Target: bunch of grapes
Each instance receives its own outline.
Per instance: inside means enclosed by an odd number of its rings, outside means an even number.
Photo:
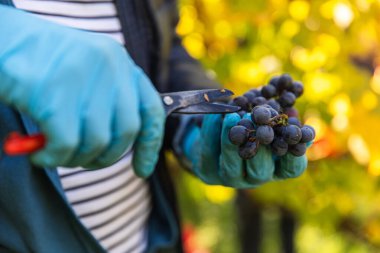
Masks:
[[[307,146],[305,146],[315,138],[315,130],[310,126],[306,125],[302,125],[298,117],[298,112],[293,106],[298,98],[303,94],[303,84],[295,80],[294,82],[288,73],[272,78],[269,83],[260,89],[254,89],[250,90],[243,95],[235,98],[231,103],[241,107],[242,109],[239,113],[242,118],[237,125],[231,128],[229,134],[229,138],[231,142],[239,147],[239,154],[242,159],[250,159],[256,155],[260,145],[270,145],[273,155],[282,156],[289,152],[296,156],[301,156],[305,154]],[[247,119],[246,115],[251,115]]]

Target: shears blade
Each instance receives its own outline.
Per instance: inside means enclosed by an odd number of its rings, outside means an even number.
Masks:
[[[187,114],[220,114],[231,113],[239,111],[241,108],[238,106],[229,105],[225,104],[211,103],[204,102],[194,105],[193,105],[176,110],[172,113]]]
[[[198,90],[186,91],[167,93],[161,93],[160,95],[165,106],[166,114],[168,115],[174,112],[179,113],[193,114],[198,113],[204,114],[207,113],[225,113],[237,111],[241,108],[233,106],[224,105],[224,110],[219,103],[217,107],[213,107],[214,102],[220,101],[229,97],[233,95],[233,92],[227,89],[206,89],[204,90]],[[197,107],[195,105],[201,105]]]

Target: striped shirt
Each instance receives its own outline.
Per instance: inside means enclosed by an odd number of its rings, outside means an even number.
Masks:
[[[121,30],[120,22],[117,15],[117,11],[115,6],[113,0],[14,0],[13,2],[17,8],[33,13],[38,16],[47,20],[83,30],[103,33],[113,38],[122,44],[124,44],[124,39]]]
[[[124,252],[139,253],[145,250],[147,243],[146,225],[151,209],[151,198],[148,183],[135,175],[131,163],[133,154],[131,150],[121,160],[109,167],[97,170],[87,170],[83,168],[57,168],[67,198],[77,216],[83,224],[108,252],[115,253]],[[45,19],[78,29],[102,33],[112,38],[124,45],[124,39],[121,31],[121,27],[113,0],[14,0],[15,6]]]

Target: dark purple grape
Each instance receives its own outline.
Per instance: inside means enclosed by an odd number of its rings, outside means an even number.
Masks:
[[[271,113],[271,116],[272,118],[278,116],[279,114],[275,109],[271,108],[269,109]]]
[[[287,125],[289,126],[285,126],[282,132],[282,135],[284,139],[288,144],[293,145],[297,144],[301,139],[302,138],[302,134],[301,130],[298,126],[292,125]]]
[[[243,95],[243,96],[247,98],[248,99],[248,103],[251,104],[253,103],[253,99],[257,97],[258,96],[254,93],[252,92],[248,92]]]
[[[316,135],[315,129],[311,126],[307,125],[303,125],[306,126],[310,127],[314,134],[314,139]]]
[[[252,93],[257,97],[262,95],[261,94],[260,90],[256,89],[251,89],[247,92]]]
[[[271,113],[269,109],[263,106],[256,106],[253,110],[251,115],[252,121],[259,125],[262,125],[269,124],[271,119]]]
[[[289,107],[293,106],[296,100],[296,96],[292,93],[287,91],[284,91],[279,98],[278,101],[282,107]]]
[[[284,111],[285,114],[289,116],[287,117],[297,117],[299,116],[298,111],[298,110],[292,107],[287,107],[289,108],[285,108]]]
[[[261,104],[263,105],[259,105],[261,106],[269,109],[273,109],[270,105],[266,104]]]
[[[306,144],[304,143],[300,143],[293,145],[289,146],[289,152],[295,156],[301,156],[305,154],[306,152]]]
[[[277,82],[277,90],[278,94],[281,94],[282,92],[283,91],[291,88],[292,82],[293,82],[291,76],[288,74],[284,74],[280,76]]]
[[[241,145],[247,142],[248,138],[249,131],[243,126],[239,125],[232,127],[229,132],[229,134],[228,136],[230,141],[235,145]]]
[[[239,147],[239,155],[245,159],[250,159],[257,153],[257,149],[259,144],[270,145],[273,154],[277,156],[283,156],[288,152],[296,156],[301,156],[305,154],[307,143],[311,142],[315,137],[315,132],[313,128],[309,126],[303,126],[298,117],[298,111],[292,107],[295,103],[297,98],[301,96],[304,91],[304,87],[302,83],[298,81],[293,81],[292,77],[288,74],[273,77],[268,84],[259,89],[252,89],[241,96],[234,99],[232,103],[243,108],[238,112],[242,119],[235,126],[230,129],[229,136],[230,141]],[[251,112],[250,118],[246,118],[246,112]]]
[[[243,126],[249,130],[254,130],[254,125],[252,121],[249,119],[245,118],[241,120],[238,122],[238,126],[239,125]]]
[[[285,155],[288,150],[288,145],[284,140],[283,138],[277,138],[277,136],[271,144],[271,148],[274,154],[278,156],[282,156]]]
[[[259,126],[256,130],[256,138],[259,142],[260,143],[265,144],[265,145],[269,144],[273,141],[274,137],[274,132],[272,128],[272,127],[265,125],[261,126]]]
[[[295,125],[299,127],[300,129],[302,126],[302,125],[298,118],[294,117],[289,117],[288,120],[288,124],[291,125]]]
[[[273,126],[273,129],[277,137],[278,136],[282,136],[283,128],[284,130],[285,126],[278,125],[274,125],[276,126]]]
[[[267,101],[267,104],[277,111],[278,112],[280,112],[281,108],[280,104],[275,100],[273,99],[271,99]]]
[[[300,97],[303,93],[304,92],[304,88],[302,83],[297,81],[294,81],[290,90],[296,97]]]
[[[277,95],[277,91],[275,87],[272,85],[267,85],[265,86],[261,89],[261,93],[264,98],[269,99],[276,96]]]
[[[258,146],[259,146],[257,142],[256,141],[254,142],[248,142],[243,145],[239,147],[239,156],[243,159],[250,159],[256,155],[258,150]]]
[[[302,136],[301,140],[299,141],[302,143],[306,143],[312,141],[315,137],[315,132],[313,128],[310,126],[306,125],[301,128]]]
[[[233,99],[233,103],[238,106],[241,107],[242,110],[244,110],[248,111],[249,109],[249,103],[247,98],[243,96],[239,96]]]
[[[267,101],[264,97],[260,96],[256,97],[252,100],[252,106],[254,107],[259,105],[263,105],[267,103]]]
[[[273,86],[277,89],[278,83],[278,79],[279,81],[280,76],[276,76],[272,78],[271,78],[269,82],[269,84]]]

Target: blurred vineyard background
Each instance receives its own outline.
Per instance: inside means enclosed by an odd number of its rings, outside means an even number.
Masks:
[[[291,235],[294,229],[294,252],[305,253],[353,253],[380,252],[380,64],[380,0],[332,0],[328,1],[278,0],[257,1],[249,0],[180,0],[180,22],[176,30],[183,38],[184,45],[192,56],[200,60],[208,71],[227,87],[239,95],[251,88],[263,85],[274,75],[286,72],[305,84],[305,93],[296,105],[306,123],[312,125],[317,131],[316,141],[308,152],[309,162],[308,170],[298,179],[269,183],[255,190],[238,192],[228,188],[205,185],[186,173],[176,171],[176,175],[184,225],[184,237],[187,253],[234,253],[244,249],[248,252],[275,253],[292,251],[292,245],[287,245],[292,239],[286,239],[283,235]],[[249,239],[247,245],[243,247],[240,240],[245,237]],[[247,230],[239,235],[239,226]]]

